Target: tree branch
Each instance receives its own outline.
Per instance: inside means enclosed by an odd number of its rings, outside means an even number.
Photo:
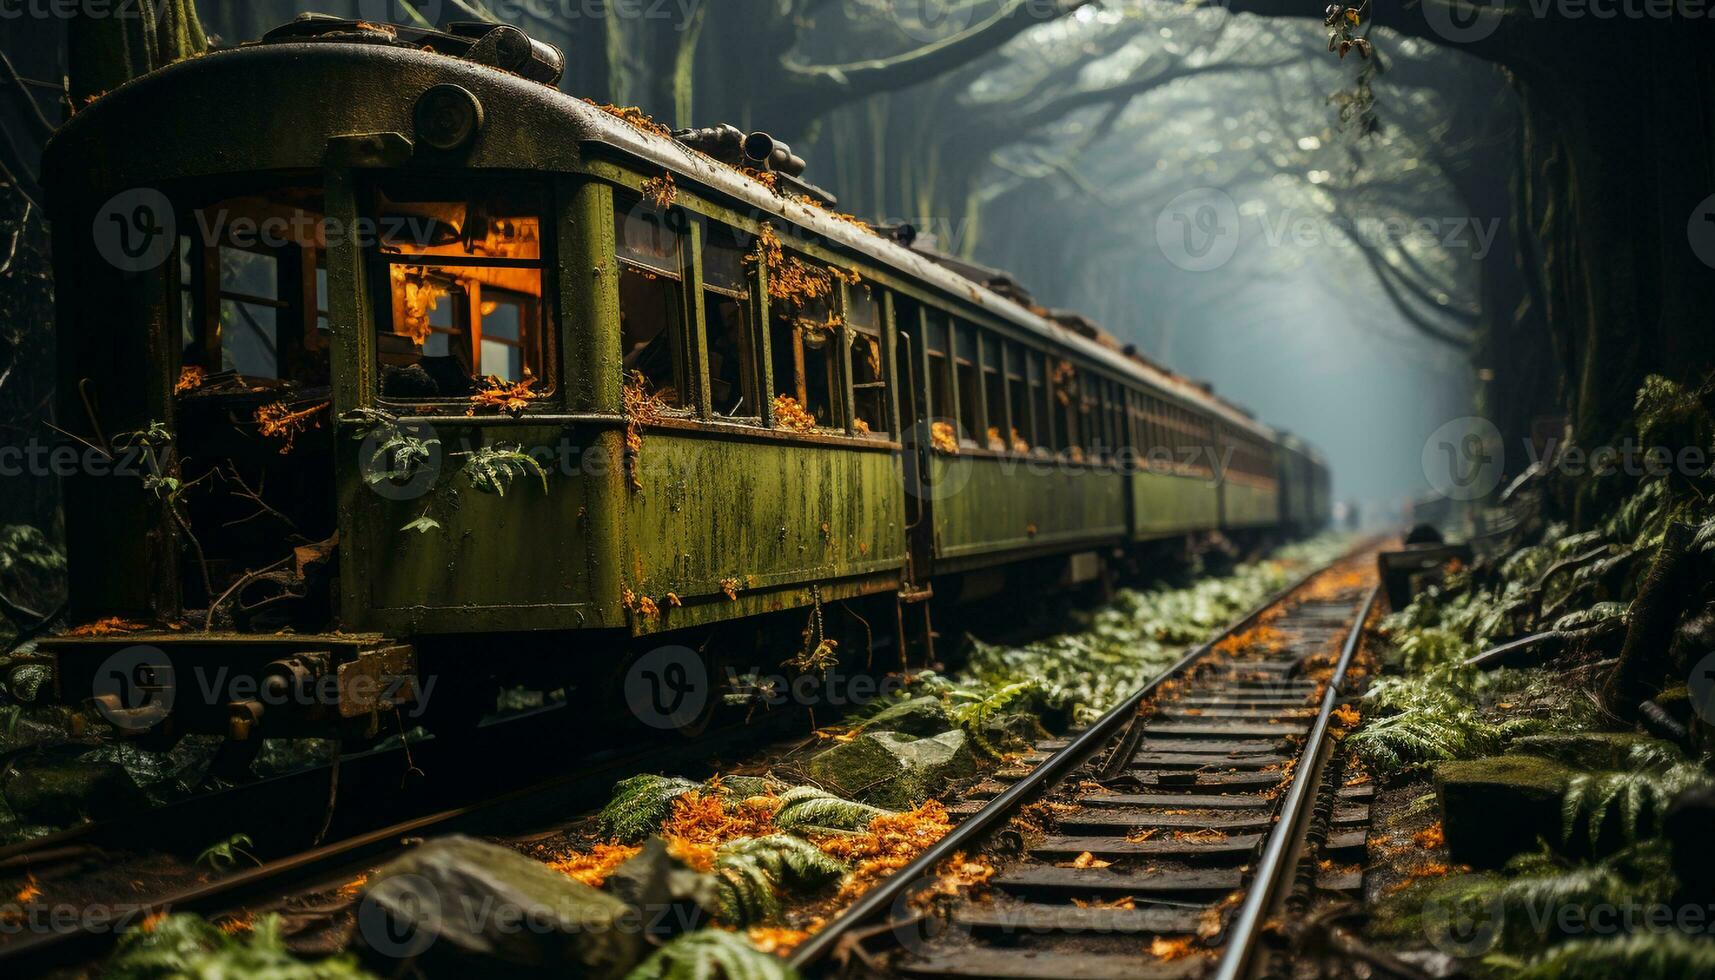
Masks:
[[[1008,0],[1006,6],[986,21],[961,32],[900,55],[838,65],[816,66],[782,62],[787,83],[805,94],[819,95],[824,102],[819,111],[878,92],[897,90],[928,81],[995,50],[1027,29],[1061,17],[1094,1],[1083,0]]]

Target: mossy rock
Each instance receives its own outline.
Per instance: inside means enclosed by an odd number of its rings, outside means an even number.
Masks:
[[[1536,847],[1538,839],[1561,840],[1563,824],[1561,805],[1571,779],[1584,770],[1538,756],[1511,754],[1480,759],[1445,762],[1434,768],[1434,783],[1442,814],[1447,845],[1454,860],[1478,868],[1498,868],[1514,855]]]
[[[406,959],[423,976],[524,975],[620,980],[651,951],[638,920],[639,912],[620,900],[507,848],[465,836],[453,835],[428,841],[370,876],[359,904],[353,943],[366,965],[380,975],[394,975]]]
[[[1618,771],[1630,768],[1631,752],[1650,746],[1675,751],[1672,744],[1650,736],[1625,732],[1585,732],[1529,735],[1515,739],[1508,746],[1509,753],[1547,759],[1583,771]]]
[[[918,737],[934,736],[951,730],[955,727],[940,698],[925,694],[890,706],[862,724],[860,731],[880,731],[899,732]]]
[[[865,732],[852,740],[827,749],[808,760],[805,772],[819,785],[840,796],[891,809],[910,809],[944,788],[949,781],[977,773],[977,762],[962,731],[949,731],[933,737],[919,739],[896,731]]]
[[[75,823],[85,818],[98,819],[137,809],[144,804],[145,796],[125,768],[116,762],[79,757],[88,750],[80,746],[59,746],[18,756],[1,776],[0,791],[10,809],[26,822],[62,825]]]

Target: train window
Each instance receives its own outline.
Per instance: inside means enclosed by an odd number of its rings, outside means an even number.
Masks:
[[[1026,374],[1035,424],[1030,440],[1039,449],[1053,449],[1051,394],[1045,382],[1043,355],[1038,351],[1026,350]]]
[[[1009,405],[1006,395],[1001,346],[999,338],[985,332],[980,336],[981,352],[981,366],[987,410],[986,448],[993,451],[1004,452],[1009,446],[1008,430],[1011,423],[1008,415]]]
[[[887,394],[882,343],[882,315],[877,296],[867,284],[851,285],[846,289],[847,309],[846,321],[850,328],[853,401],[853,428],[859,434],[881,434],[887,431]]]
[[[323,264],[321,192],[305,188],[285,188],[248,196],[228,198],[196,212],[190,219],[203,233],[201,242],[192,234],[179,237],[178,315],[182,365],[202,369],[205,377],[225,373],[251,382],[271,381],[320,386],[328,384],[328,332],[325,321],[307,299]],[[205,382],[192,390],[205,394],[226,391],[225,385]],[[294,220],[290,215],[306,215],[308,220]]]
[[[1079,409],[1080,398],[1078,374],[1075,365],[1068,361],[1055,359],[1052,363],[1052,372],[1049,380],[1053,393],[1052,403],[1055,448],[1076,460],[1084,458],[1080,444]]]
[[[619,268],[622,369],[628,384],[641,383],[646,393],[668,407],[681,408],[688,404],[683,341],[684,335],[684,228],[681,214],[643,206],[638,200],[616,197],[614,207],[616,252]]]
[[[1095,410],[1097,399],[1095,388],[1097,381],[1086,373],[1081,377],[1077,397],[1077,406],[1080,428],[1085,435],[1083,446],[1086,458],[1093,460],[1100,457],[1104,448],[1105,440],[1099,426],[1099,413]]]
[[[777,415],[788,428],[844,428],[843,403],[839,387],[842,383],[838,363],[843,337],[835,304],[831,296],[796,296],[790,304],[771,304],[770,340]],[[796,418],[780,410],[785,407],[781,400],[790,398],[800,414]],[[804,267],[817,268],[812,262],[799,258]]]
[[[1016,453],[1029,453],[1034,440],[1030,406],[1030,391],[1025,380],[1024,350],[1017,344],[1008,342],[1005,351],[1005,370],[1011,428],[1008,434],[1008,449]]]
[[[388,301],[378,304],[376,349],[382,398],[404,401],[466,400],[485,385],[525,385],[536,397],[549,391],[541,215],[546,211],[539,191],[516,187],[468,196],[451,195],[444,187],[402,182],[376,189],[375,199],[378,230],[377,273],[387,284]]]
[[[953,400],[953,364],[947,332],[947,316],[939,310],[924,310],[924,329],[923,349],[929,356],[929,418],[934,421],[951,422],[955,414]]]
[[[755,339],[753,335],[751,291],[740,234],[729,226],[708,224],[703,249],[703,303],[708,342],[708,363],[711,403],[714,414],[730,418],[760,418],[761,414]]]
[[[977,434],[983,432],[982,395],[978,377],[977,356],[977,332],[973,325],[961,322],[956,324],[954,335],[954,364],[958,388],[960,437],[961,444],[974,447]]]

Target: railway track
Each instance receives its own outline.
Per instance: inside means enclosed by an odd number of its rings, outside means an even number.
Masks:
[[[792,964],[808,972],[891,944],[894,969],[915,975],[1033,977],[1190,976],[1207,972],[1208,956],[1166,964],[1137,948],[1140,939],[1185,937],[1206,940],[1217,915],[1229,960],[1240,948],[1254,954],[1261,921],[1281,900],[1306,829],[1316,829],[1314,783],[1327,760],[1329,722],[1372,590],[1301,602],[1325,567],[1278,593],[1080,733],[1037,745],[1038,752],[980,785],[954,812],[962,818],[952,833],[901,872],[885,880],[797,950]],[[496,770],[460,787],[458,799],[422,794],[330,835],[331,843],[307,846],[302,809],[296,820],[267,802],[303,797],[324,774],[317,770],[144,814],[139,821],[89,825],[43,841],[0,850],[0,879],[46,865],[112,861],[117,846],[177,849],[208,842],[209,810],[229,829],[242,809],[268,816],[287,836],[259,836],[260,865],[133,897],[128,923],[86,917],[0,936],[0,973],[23,976],[90,964],[106,953],[124,926],[166,910],[214,915],[264,907],[281,896],[335,886],[403,852],[415,838],[448,833],[503,835],[600,805],[614,781],[648,769],[694,773],[718,754],[745,752],[797,725],[783,714],[769,724],[611,751],[570,773],[507,785]],[[994,877],[992,901],[962,901],[928,933],[917,902],[938,864],[958,851],[977,851],[1028,803],[1057,799],[1056,830]],[[346,762],[347,782],[365,783],[394,763],[390,753]],[[1267,628],[1283,640],[1271,649],[1235,642]],[[438,760],[434,741],[415,747],[419,760]],[[1307,669],[1325,660],[1332,682]],[[1067,868],[1088,853],[1089,868]]]
[[[1349,669],[1378,589],[1367,581],[1367,555],[1313,575],[1278,595],[1072,738],[1039,744],[1037,753],[973,791],[975,798],[953,809],[963,819],[947,837],[865,896],[796,950],[791,963],[802,971],[825,971],[831,964],[924,977],[1109,980],[1192,977],[1235,979],[1254,975],[1266,960],[1265,926],[1313,871],[1312,861],[1363,846],[1369,787],[1341,788],[1333,760]],[[1017,850],[980,887],[952,900],[939,896],[938,870],[950,857]],[[1033,801],[1047,801],[1052,825],[1045,834],[1020,835],[1012,822]]]

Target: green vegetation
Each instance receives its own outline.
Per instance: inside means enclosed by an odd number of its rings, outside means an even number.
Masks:
[[[1506,825],[1542,826],[1540,851],[1516,856],[1498,871],[1419,880],[1379,903],[1371,932],[1412,946],[1435,941],[1440,920],[1498,923],[1497,943],[1480,964],[1481,973],[1528,977],[1676,977],[1709,974],[1715,967],[1715,943],[1633,915],[1603,935],[1588,916],[1599,909],[1642,909],[1672,918],[1679,897],[1670,842],[1661,837],[1667,806],[1684,792],[1711,784],[1708,757],[1691,757],[1677,745],[1711,745],[1704,721],[1691,710],[1685,680],[1711,649],[1711,584],[1715,582],[1715,487],[1707,474],[1597,466],[1586,476],[1543,475],[1513,503],[1513,528],[1469,567],[1455,566],[1384,623],[1386,676],[1366,693],[1366,723],[1346,743],[1379,776],[1405,779],[1434,768],[1452,860],[1461,860],[1460,841],[1479,845]],[[1652,376],[1638,394],[1633,433],[1644,445],[1708,446],[1715,431],[1709,408],[1715,389],[1693,391]],[[1478,656],[1499,648],[1537,667],[1487,670]],[[1546,515],[1592,513],[1602,507],[1606,516],[1579,531]],[[1558,776],[1530,783],[1531,756]],[[1653,735],[1611,730],[1647,723]],[[1487,776],[1460,759],[1493,764]],[[1559,804],[1544,815],[1537,812],[1542,802]]]
[[[739,838],[721,845],[717,852],[714,873],[720,892],[720,918],[722,922],[737,926],[774,920],[780,911],[779,893],[813,889],[837,880],[848,870],[845,864],[830,857],[807,840],[788,834],[776,834],[758,838]]]
[[[280,917],[272,914],[256,918],[248,930],[230,934],[193,914],[172,914],[146,928],[130,929],[120,937],[117,951],[100,972],[110,980],[168,980],[172,978],[220,978],[265,977],[275,980],[362,980],[373,976],[360,968],[353,957],[344,955],[317,961],[301,960],[288,951],[282,938]]]
[[[680,936],[656,952],[626,976],[626,980],[711,980],[717,976],[727,980],[796,980],[797,974],[778,957],[758,951],[741,936],[718,929],[705,929]]]

